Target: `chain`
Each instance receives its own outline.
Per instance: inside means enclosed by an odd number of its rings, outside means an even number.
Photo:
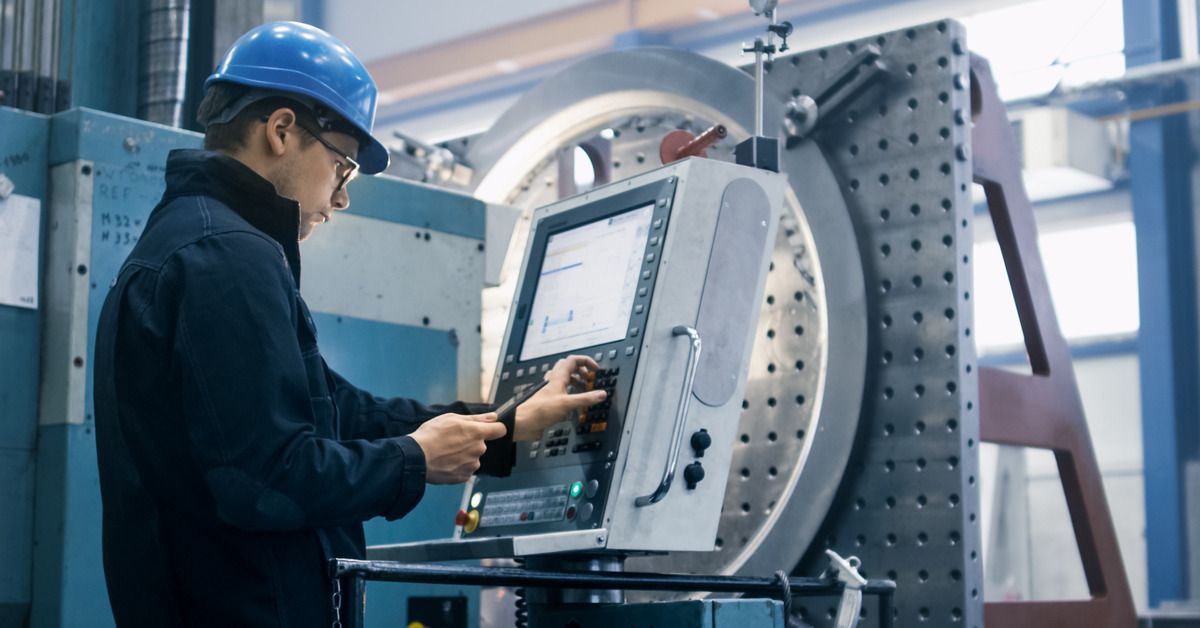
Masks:
[[[334,619],[332,624],[332,628],[342,628],[342,623],[340,617],[340,610],[342,599],[340,578],[333,576],[333,592],[331,598],[331,602],[333,611]]]

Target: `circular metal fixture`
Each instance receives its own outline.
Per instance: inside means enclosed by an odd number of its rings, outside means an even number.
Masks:
[[[854,440],[863,395],[867,348],[867,318],[862,265],[851,221],[836,179],[819,147],[809,140],[786,150],[781,161],[791,186],[774,250],[752,360],[715,551],[629,558],[629,569],[684,572],[768,574],[795,566],[813,540],[838,487]],[[598,185],[660,167],[658,146],[665,135],[678,129],[697,134],[717,123],[728,128],[728,136],[707,150],[710,158],[732,161],[733,147],[753,129],[754,87],[751,77],[734,68],[688,52],[653,48],[607,53],[577,63],[529,91],[484,134],[472,142],[466,156],[475,173],[472,188],[482,200],[516,206],[525,211],[510,251],[523,251],[531,209],[575,193],[572,162],[579,146],[592,162]],[[508,280],[483,298],[499,328],[484,327],[484,365],[495,363],[520,254],[509,255]],[[769,95],[765,107],[768,134],[779,132],[785,116],[783,99]]]

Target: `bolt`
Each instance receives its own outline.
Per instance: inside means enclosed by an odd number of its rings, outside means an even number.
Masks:
[[[138,152],[140,148],[138,143],[135,138],[131,136],[126,136],[123,141],[122,144],[124,148],[127,152],[134,153]]]
[[[960,38],[955,38],[952,42],[952,49],[953,53],[957,55],[961,55],[965,52],[965,48]]]
[[[956,148],[956,156],[959,161],[967,161],[969,158],[969,148],[963,144],[959,144]]]
[[[966,75],[962,74],[956,74],[954,78],[954,87],[959,90],[964,90],[967,86],[967,79]]]

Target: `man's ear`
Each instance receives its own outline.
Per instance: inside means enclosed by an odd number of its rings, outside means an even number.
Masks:
[[[268,118],[265,127],[268,152],[276,157],[281,156],[286,152],[287,134],[297,132],[296,115],[292,109],[284,107],[275,110]]]

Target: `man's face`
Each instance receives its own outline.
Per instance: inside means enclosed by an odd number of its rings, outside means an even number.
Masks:
[[[309,132],[296,126],[292,126],[296,132],[296,143],[288,142],[290,148],[278,165],[273,181],[279,195],[297,201],[300,207],[299,241],[305,240],[316,226],[332,219],[334,212],[345,209],[350,205],[346,187],[338,188],[350,165],[345,158],[311,137],[302,137]],[[358,142],[349,135],[335,132],[321,133],[322,138],[343,154],[353,155],[358,151]]]

